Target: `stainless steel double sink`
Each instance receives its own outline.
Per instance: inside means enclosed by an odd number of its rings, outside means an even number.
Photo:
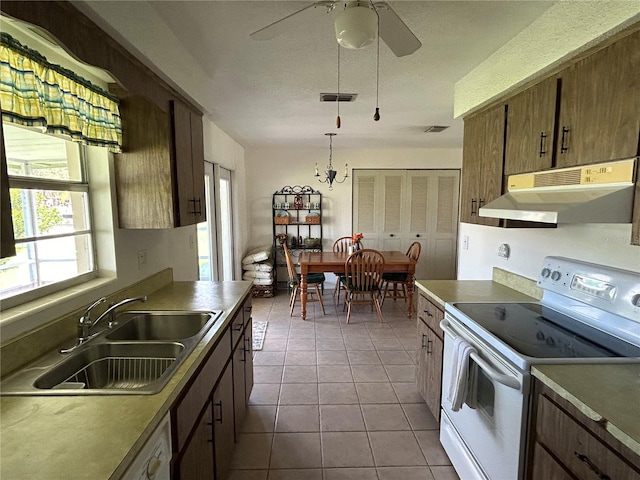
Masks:
[[[115,326],[105,330],[69,354],[50,353],[35,363],[15,373],[0,383],[0,395],[101,395],[124,394],[154,394],[161,390],[204,335],[220,317],[221,311],[127,311],[117,314]]]

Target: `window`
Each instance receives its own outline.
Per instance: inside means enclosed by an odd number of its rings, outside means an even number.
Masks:
[[[0,260],[0,297],[6,307],[79,283],[90,277],[96,276],[93,235],[91,223],[87,178],[84,160],[84,148],[78,143],[10,124],[3,123],[14,231],[16,242],[16,256]],[[6,298],[12,298],[8,305]]]

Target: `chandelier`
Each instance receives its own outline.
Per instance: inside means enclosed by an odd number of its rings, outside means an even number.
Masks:
[[[315,175],[320,183],[328,183],[329,187],[329,190],[333,190],[333,183],[343,183],[348,177],[348,164],[345,164],[345,170],[344,177],[340,180],[336,180],[337,173],[334,169],[332,165],[332,139],[337,133],[325,133],[326,136],[329,136],[330,140],[329,163],[325,171],[325,178],[321,178],[318,169],[318,163],[315,164]]]

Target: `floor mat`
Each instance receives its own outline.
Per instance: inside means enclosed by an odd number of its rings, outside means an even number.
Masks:
[[[266,331],[268,323],[267,321],[254,321],[252,326],[253,336],[253,350],[256,351],[262,350]]]

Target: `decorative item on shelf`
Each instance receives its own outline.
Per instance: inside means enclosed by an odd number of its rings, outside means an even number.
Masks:
[[[317,163],[316,162],[315,169],[315,176],[318,177],[318,181],[322,183],[329,183],[329,190],[333,190],[333,185],[334,181],[337,183],[342,183],[349,177],[348,172],[348,164],[345,164],[345,172],[344,177],[340,180],[336,180],[337,172],[333,169],[332,162],[332,139],[337,133],[325,133],[326,136],[329,136],[330,140],[329,163],[325,172],[325,178],[321,180],[320,176]]]
[[[305,216],[305,223],[309,224],[318,225],[320,224],[320,215],[316,212],[310,212],[309,215]]]
[[[282,225],[286,225],[290,224],[290,218],[289,213],[283,210],[280,210],[274,218],[274,220],[275,224]]]
[[[304,244],[305,248],[313,249],[318,248],[320,247],[321,243],[321,239],[319,238],[305,238],[304,240]]]
[[[276,236],[276,238],[280,245],[281,245],[287,242],[287,237],[289,236],[285,233],[278,233]]]
[[[298,194],[294,197],[294,209],[298,209],[298,210],[303,208],[303,199],[302,195]]]

